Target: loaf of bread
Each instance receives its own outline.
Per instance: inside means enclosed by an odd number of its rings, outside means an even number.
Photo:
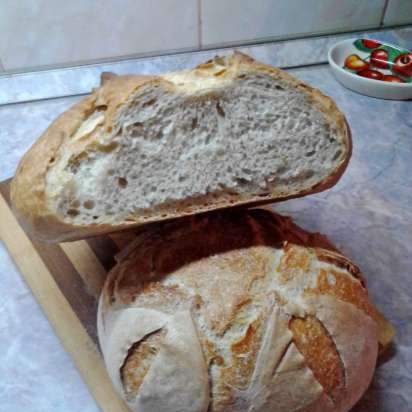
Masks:
[[[57,118],[21,160],[11,187],[12,205],[23,226],[39,238],[50,241],[72,240],[161,220],[238,205],[261,204],[321,191],[333,185],[343,173],[351,153],[351,141],[344,117],[331,99],[281,70],[259,63],[239,52],[229,57],[217,57],[193,69],[157,76],[106,76],[102,86]]]
[[[109,274],[99,302],[98,321],[99,340],[109,375],[115,387],[134,412],[289,412],[293,411],[318,412],[347,412],[362,395],[370,383],[375,367],[379,345],[385,346],[392,337],[393,329],[369,301],[364,283],[357,267],[337,252],[324,236],[306,232],[294,225],[291,220],[259,209],[209,213],[148,227],[142,231],[118,258],[118,264]]]

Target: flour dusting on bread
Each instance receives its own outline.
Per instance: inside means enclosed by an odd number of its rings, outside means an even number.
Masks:
[[[149,392],[154,409],[142,409],[140,389],[133,379],[121,382],[116,377],[119,373],[133,377],[137,373],[141,385],[141,367],[135,367],[130,352],[134,350],[133,334],[141,335],[142,322],[149,322],[152,313],[165,318],[163,343],[169,334],[176,313],[186,313],[187,327],[194,327],[196,331],[191,346],[202,353],[197,372],[192,375],[193,382],[198,382],[192,390],[180,381],[185,378],[176,373],[170,385],[185,398],[204,399],[208,395],[210,404],[191,408],[192,412],[268,411],[287,412],[292,410],[326,412],[346,412],[359,398],[370,382],[375,366],[381,327],[390,330],[390,325],[381,323],[382,317],[370,302],[358,269],[344,257],[329,248],[328,243],[322,236],[309,234],[296,226],[288,219],[259,209],[212,213],[150,227],[143,231],[119,258],[118,264],[108,276],[99,304],[99,336],[108,369],[120,394],[128,399],[133,410],[144,412],[156,411],[156,400],[162,402],[165,389],[153,384]],[[122,346],[123,356],[114,363],[103,348],[110,346],[116,352],[116,323],[105,322],[114,314],[125,310],[137,313],[122,330],[130,330],[129,352]],[[136,354],[142,366],[152,368],[159,350],[155,343],[146,356],[137,341]],[[166,364],[153,366],[151,382],[163,381],[168,369],[168,358],[162,358]]]

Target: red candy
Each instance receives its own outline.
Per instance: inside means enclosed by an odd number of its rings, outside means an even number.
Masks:
[[[398,56],[394,61],[394,66],[393,64],[392,70],[397,73],[408,77],[412,76],[412,52],[408,52]]]
[[[383,80],[384,76],[381,72],[375,70],[367,69],[365,70],[359,71],[357,74],[360,76],[371,79],[379,80]]]
[[[364,47],[368,48],[372,49],[380,46],[380,43],[374,40],[368,39],[363,39],[361,40]]]
[[[400,77],[393,75],[384,75],[382,80],[384,81],[391,82],[404,83],[404,82]]]
[[[380,49],[371,52],[370,57],[370,61],[372,65],[379,68],[386,69],[388,68],[388,55],[387,51]]]

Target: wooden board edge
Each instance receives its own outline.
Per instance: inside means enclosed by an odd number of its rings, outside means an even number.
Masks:
[[[9,208],[4,198],[0,194],[0,238],[4,243],[10,255],[19,269],[22,277],[29,287],[62,344],[73,360],[82,377],[100,408],[105,412],[128,412],[129,410],[124,402],[117,395],[109,379],[101,356],[92,340],[82,325],[32,244],[20,226]]]
[[[75,268],[82,279],[88,292],[98,301],[107,273],[100,261],[98,259],[89,245],[84,239],[79,241],[61,243],[60,246]],[[76,259],[76,257],[80,257],[80,259]]]

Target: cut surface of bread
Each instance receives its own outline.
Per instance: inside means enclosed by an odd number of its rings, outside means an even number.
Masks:
[[[58,118],[25,156],[20,164],[12,185],[12,202],[21,221],[39,237],[48,240],[67,240],[119,229],[128,226],[236,205],[273,201],[317,191],[331,186],[341,175],[350,155],[350,138],[342,115],[330,99],[280,70],[259,63],[243,55],[236,54],[227,58],[217,58],[194,69],[158,76],[122,76],[111,78],[91,95]]]
[[[289,219],[263,210],[254,209],[217,212],[146,228],[118,257],[118,263],[108,276],[99,302],[98,325],[99,339],[109,374],[118,392],[125,398],[132,410],[146,412],[165,410],[194,412],[267,411],[345,412],[350,409],[368,387],[375,367],[378,345],[387,344],[393,330],[371,303],[358,268],[335,250],[323,236],[306,232],[294,225]]]
[[[268,202],[299,196],[328,188],[341,176],[350,156],[351,146],[349,132],[342,114],[328,97],[280,70],[257,62],[247,56],[237,53],[229,57],[218,57],[193,69],[157,76],[115,76],[106,80],[101,87],[56,120],[22,160],[12,186],[12,198],[15,209],[23,222],[41,238],[52,240],[71,239],[149,222],[235,205]]]

